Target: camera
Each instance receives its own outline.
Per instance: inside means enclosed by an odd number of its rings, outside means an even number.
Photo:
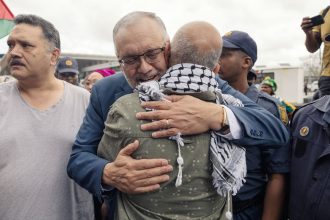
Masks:
[[[324,20],[322,15],[318,15],[310,18],[311,19],[312,27],[320,25],[324,23]]]

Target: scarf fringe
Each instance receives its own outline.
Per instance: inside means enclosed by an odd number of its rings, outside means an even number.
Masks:
[[[241,159],[236,161],[234,169],[232,169],[229,173],[226,168],[222,166],[222,170],[217,169],[217,167],[213,165],[213,170],[212,174],[213,180],[213,184],[216,189],[218,194],[224,197],[226,197],[228,193],[228,192],[232,192],[232,195],[235,196],[239,190],[243,185],[246,181],[245,179],[247,171],[246,167],[245,152],[244,150],[241,155]]]

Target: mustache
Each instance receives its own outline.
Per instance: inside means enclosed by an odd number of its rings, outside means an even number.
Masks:
[[[18,59],[12,59],[9,64],[10,66],[17,65],[24,66],[24,64]]]

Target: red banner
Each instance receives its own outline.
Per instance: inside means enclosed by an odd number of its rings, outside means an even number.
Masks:
[[[12,20],[14,17],[14,16],[3,0],[0,0],[0,19]]]

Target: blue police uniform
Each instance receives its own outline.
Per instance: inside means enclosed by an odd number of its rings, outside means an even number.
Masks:
[[[308,104],[302,107],[294,114],[291,126],[292,134],[292,151],[290,198],[290,220],[330,220],[330,140],[330,96],[327,95],[314,102]]]
[[[234,220],[248,220],[246,219],[256,220],[261,219],[263,211],[263,203],[267,181],[268,181],[267,174],[280,173],[289,173],[289,148],[285,145],[278,149],[270,148],[263,148],[251,146],[246,148],[247,173],[246,182],[240,190],[237,195],[233,197]],[[281,118],[279,108],[280,104],[278,100],[263,92],[258,91],[255,85],[251,85],[245,95],[253,101],[266,109],[278,118]]]

